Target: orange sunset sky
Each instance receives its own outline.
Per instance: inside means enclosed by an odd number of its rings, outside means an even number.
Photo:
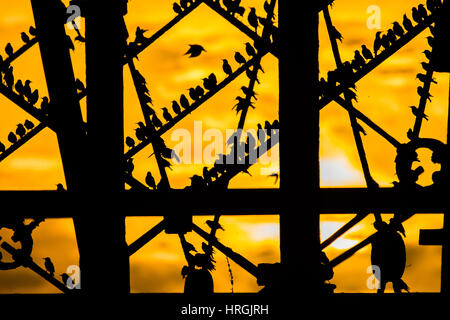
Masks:
[[[221,59],[226,58],[236,67],[233,57],[235,51],[245,52],[245,42],[250,40],[204,4],[197,9],[141,54],[135,65],[147,80],[155,108],[159,114],[162,107],[168,107],[191,87],[201,84],[201,79],[214,71],[220,81],[224,78]],[[430,34],[427,30],[357,84],[359,102],[354,105],[401,142],[407,142],[406,132],[415,122],[408,106],[417,105],[419,100],[416,89],[419,83],[415,78],[425,57],[420,53],[427,48],[426,37]],[[0,164],[0,190],[55,190],[57,182],[65,184],[55,133],[46,129]],[[321,111],[320,150],[321,186],[326,187],[365,186],[347,114],[334,102]],[[182,266],[186,264],[177,236],[162,233],[130,258],[132,292],[182,292],[184,283],[180,273]],[[354,51],[364,44],[371,48],[376,30],[366,28],[369,5],[377,5],[381,11],[381,31],[386,30],[422,1],[400,0],[337,0],[330,12],[333,22],[344,38],[340,48],[343,60],[352,60]],[[274,214],[266,216],[220,217],[225,230],[217,234],[220,241],[256,264],[280,261],[278,217]],[[418,246],[419,229],[442,228],[442,215],[418,215],[405,222],[407,253],[407,266],[404,279],[413,291],[438,291],[440,286],[440,246]],[[36,263],[43,265],[43,257],[51,256],[58,274],[65,272],[67,267],[79,263],[72,220],[68,219],[45,220],[32,234],[35,241],[32,257]],[[241,86],[249,84],[244,74],[178,124],[174,129],[189,129],[192,133],[194,121],[202,121],[203,132],[209,129],[232,129],[237,127],[238,117],[232,109]],[[258,75],[262,84],[256,86],[257,98],[256,109],[249,111],[245,129],[252,129],[266,120],[272,121],[278,117],[278,60],[268,54],[261,62],[266,73]],[[145,35],[150,36],[175,16],[172,7],[173,1],[129,0],[126,21],[131,41],[137,26],[149,30]],[[34,24],[30,3],[26,0],[0,1],[0,54],[5,56],[3,48],[9,41],[16,49],[22,45],[20,34]],[[394,168],[395,148],[365,126],[368,135],[363,138],[372,175],[381,186],[391,186],[396,177]],[[431,93],[434,97],[426,112],[431,119],[422,126],[421,136],[446,140],[449,79],[447,74],[436,74],[437,85],[432,86]],[[351,258],[335,268],[335,277],[331,282],[337,285],[336,292],[374,292],[366,287],[367,268],[370,264],[370,247],[366,247]],[[57,290],[29,270],[20,268],[0,273],[0,293],[57,293]],[[32,79],[32,88],[38,88],[41,96],[48,95],[38,47],[34,47],[13,63],[15,79]],[[271,155],[273,161],[268,165],[257,164],[249,170],[252,176],[241,174],[231,181],[230,187],[249,188],[268,188],[279,187],[268,174],[278,172],[278,148],[274,148]],[[325,250],[329,258],[333,258],[373,233],[373,216],[369,216]],[[143,119],[128,67],[124,67],[125,104],[125,135],[134,136],[135,124]],[[32,118],[4,97],[0,96],[1,111],[0,124],[0,140],[8,146],[7,134],[16,128],[16,124]],[[189,176],[201,173],[202,165],[174,164],[168,174],[173,188],[182,188],[189,184]],[[319,58],[321,77],[335,67],[327,33],[321,13]],[[135,157],[134,177],[142,181],[149,170],[159,179],[151,147],[147,147]],[[213,272],[216,292],[230,292],[231,288],[225,256],[218,252],[215,256],[217,270]],[[162,219],[161,218],[127,218],[127,242],[130,243]],[[235,283],[233,292],[253,292],[259,290],[255,279],[230,261]],[[325,239],[352,217],[352,212],[344,215],[322,215],[321,220],[321,239]],[[85,82],[84,45],[76,41],[72,58],[76,77]],[[419,155],[426,170],[418,182],[429,185],[434,168],[425,151]],[[183,55],[192,43],[202,44],[208,52],[193,60]],[[256,7],[258,15],[264,15],[263,0],[241,0],[245,7]],[[200,249],[202,239],[193,234],[187,234],[187,239]],[[195,217],[194,221],[207,231],[206,217]],[[168,146],[172,147],[178,142],[170,140],[173,130],[164,135]],[[8,240],[10,230],[0,229],[0,236]],[[85,115],[85,99],[81,103]],[[74,30],[67,30],[74,39]],[[294,214],[302,209],[293,207]],[[298,108],[294,101],[291,107]]]

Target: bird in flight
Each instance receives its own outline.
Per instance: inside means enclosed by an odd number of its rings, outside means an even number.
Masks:
[[[190,46],[189,50],[184,54],[187,55],[191,55],[188,57],[192,58],[200,56],[201,53],[206,51],[201,45],[195,44],[191,44],[188,46]]]

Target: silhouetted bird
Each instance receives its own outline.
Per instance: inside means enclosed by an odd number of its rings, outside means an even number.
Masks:
[[[85,87],[83,83],[80,79],[77,78],[75,81],[75,86],[76,90],[81,91],[85,90]]]
[[[53,277],[54,275],[55,269],[53,264],[50,258],[49,257],[45,257],[47,258],[44,258],[45,262],[44,265],[47,272]]]
[[[360,132],[364,135],[366,136],[367,134],[363,127],[357,122],[355,122],[355,129],[359,132]]]
[[[132,173],[134,169],[133,159],[131,158],[129,158],[126,162],[124,168],[125,173],[129,174],[133,174]]]
[[[31,87],[30,86],[31,81],[30,80],[26,80],[23,87],[23,92],[26,98],[29,99],[31,97],[32,91]]]
[[[420,23],[422,22],[422,19],[419,13],[417,8],[415,7],[413,7],[412,10],[412,17],[415,22],[419,24]]]
[[[227,60],[226,59],[222,59],[223,63],[223,67],[222,65],[223,70],[227,75],[231,75],[232,73],[232,69]]]
[[[413,131],[410,129],[408,129],[407,133],[407,137],[411,140],[415,139],[414,138]]]
[[[259,123],[257,124],[258,132],[257,130],[258,134],[258,139],[261,143],[264,142],[265,142],[266,138],[266,130],[263,129],[261,124]]]
[[[217,85],[217,80],[215,75],[213,74],[215,73],[211,73],[209,76],[209,77],[201,79],[203,80],[203,86],[206,88],[204,89],[210,90],[214,89]]]
[[[66,191],[64,187],[61,183],[59,183],[55,186],[57,186],[57,190],[55,190],[59,192]]]
[[[387,40],[389,41],[389,45],[393,45],[395,42],[397,37],[396,36],[393,30],[391,29],[389,29],[386,35]]]
[[[183,10],[179,4],[175,2],[174,4],[173,2],[173,11],[177,14],[181,14]]]
[[[213,247],[208,245],[207,243],[203,242],[202,243],[202,250],[203,250],[205,254],[210,255],[211,255],[215,252],[214,251]]]
[[[29,121],[31,120],[26,120],[24,123],[25,128],[29,130],[31,130],[34,126],[33,122]]]
[[[278,120],[276,119],[275,119],[272,124],[272,126],[271,124],[272,129],[280,129],[280,124]]]
[[[376,32],[376,36],[374,41],[373,52],[374,50],[374,55],[376,56],[378,52],[381,48],[381,32],[377,31],[379,32]]]
[[[375,235],[372,245],[371,260],[372,265],[378,266],[380,270],[380,274],[374,272],[375,277],[380,281],[380,286],[378,290],[379,294],[383,293],[387,282],[392,282],[395,293],[401,293],[402,289],[408,291],[409,289],[405,282],[401,278],[404,272],[406,261],[406,253],[404,241],[400,234],[398,234],[398,227],[382,221],[383,222],[375,222],[374,226],[378,231]]]
[[[189,91],[189,95],[192,100],[196,101],[200,98],[196,90],[194,89],[196,88],[190,88]]]
[[[153,104],[152,98],[147,94],[145,93],[141,95],[142,102],[145,104]]]
[[[24,96],[24,87],[22,82],[20,79],[16,82],[15,87],[15,89],[17,93],[21,96]]]
[[[190,108],[190,104],[188,100],[184,94],[183,93],[180,97],[180,102],[181,106],[185,109],[189,109]]]
[[[433,13],[437,10],[442,6],[442,4],[441,0],[427,0],[426,3],[427,9],[431,12]]]
[[[431,67],[429,63],[422,62],[421,64],[422,68],[426,71],[432,71]]]
[[[423,4],[419,4],[418,8],[418,12],[421,19],[425,19],[428,15],[428,13],[424,5]]]
[[[343,38],[342,34],[333,26],[332,26],[330,31],[331,35],[334,39],[339,40],[341,43],[343,39]]]
[[[151,121],[155,128],[159,128],[162,127],[162,123],[158,117],[157,117],[155,113],[152,117]]]
[[[198,175],[193,175],[191,178],[190,176],[191,184],[192,189],[197,190],[203,190],[207,187],[206,183],[202,177]]]
[[[146,134],[145,129],[144,129],[140,127],[139,127],[135,129],[135,133],[136,137],[139,141],[143,141],[147,138]]]
[[[430,50],[427,50],[423,51],[423,52],[428,60],[431,60],[432,56],[432,54]]]
[[[238,102],[235,106],[233,106],[232,110],[235,109],[236,109],[237,114],[238,113],[243,110],[247,108],[248,107],[252,107],[254,110],[254,107],[252,103],[246,99],[242,97],[239,96],[235,98],[239,101]]]
[[[162,158],[158,161],[160,161],[160,165],[164,168],[168,168],[168,169],[172,170],[171,167],[171,166],[170,162]]]
[[[413,114],[417,117],[423,118],[428,121],[428,117],[425,113],[421,112],[418,108],[414,106],[410,106],[411,109]]]
[[[180,4],[181,8],[186,9],[188,6],[190,2],[189,0],[180,0]]]
[[[37,36],[37,31],[35,27],[31,26],[30,25],[29,30],[30,35],[35,36]]]
[[[23,124],[19,123],[17,126],[16,131],[15,131],[17,135],[21,138],[23,138],[25,136],[26,132],[26,130]]]
[[[0,153],[1,153],[5,152],[6,148],[4,144],[1,142],[0,143]]]
[[[272,126],[269,121],[266,120],[264,124],[264,129],[268,132],[270,131]]]
[[[362,52],[361,50],[363,57],[368,60],[369,60],[373,59],[373,55],[371,51],[364,45],[362,45]]]
[[[73,285],[73,279],[66,273],[62,273],[64,274],[60,274],[63,284],[68,287],[72,287]],[[69,280],[70,278],[70,282]]]
[[[357,99],[356,93],[350,89],[346,89],[346,91],[345,89],[343,93],[344,95],[344,99],[347,101],[355,100],[355,102],[359,101]]]
[[[191,55],[188,57],[192,58],[197,57],[204,51],[205,53],[206,51],[201,45],[195,44],[191,44],[188,46],[190,46],[189,50],[184,54],[187,55]]]
[[[403,26],[405,29],[405,30],[409,32],[410,31],[413,29],[413,25],[411,21],[407,16],[405,13],[403,16]]]
[[[7,45],[5,47],[5,52],[8,56],[12,56],[14,52],[11,43],[7,43]]]
[[[430,101],[431,103],[431,97],[433,97],[430,93],[425,91],[423,87],[419,86],[417,89],[417,93],[418,93],[420,97],[424,97]]]
[[[246,63],[246,59],[244,58],[240,52],[235,52],[234,58],[236,59],[234,60],[240,64],[242,64]]]
[[[243,93],[247,96],[249,96],[255,99],[256,100],[257,100],[256,95],[256,94],[252,89],[251,91],[248,87],[242,86],[241,89]]]
[[[268,15],[273,14],[273,10],[271,8],[270,3],[266,0],[264,3],[263,7],[265,11]]]
[[[396,36],[401,37],[404,35],[404,31],[400,24],[398,22],[394,22],[393,25],[393,31]]]
[[[4,79],[7,87],[11,89],[13,88],[14,82],[13,67],[11,66],[5,71],[4,75]]]
[[[255,30],[255,32],[257,32],[258,24],[259,26],[258,18],[256,14],[256,9],[252,7],[251,9],[250,7],[250,12],[247,19],[251,27],[252,26]]]
[[[30,39],[28,35],[24,32],[22,32],[21,35],[21,40],[25,43],[29,43],[30,41]]]
[[[177,115],[181,113],[181,108],[177,101],[173,100],[172,103],[172,110],[173,110],[176,115],[177,113]]]
[[[390,44],[391,43],[389,38],[387,34],[381,37],[381,45],[385,50],[389,48]]]
[[[206,223],[211,229],[217,229],[215,230],[219,229],[224,230],[224,229],[219,223],[212,220],[207,220]]]
[[[197,252],[197,250],[195,248],[192,244],[188,242],[184,242],[186,249],[187,252],[191,252],[192,251]]]
[[[132,148],[135,146],[135,142],[134,139],[128,136],[127,136],[125,140],[126,145],[131,149]]]
[[[195,89],[195,91],[198,96],[198,97],[202,97],[204,94],[204,90],[201,86],[197,85]]]
[[[141,29],[138,25],[135,34],[135,42],[139,44],[140,44],[144,43],[147,39],[144,35],[144,33],[148,31],[148,30]]]
[[[31,105],[35,105],[38,101],[39,100],[39,96],[38,89],[35,89],[32,93],[28,99],[28,101]]]
[[[256,55],[256,52],[254,47],[248,42],[246,42],[246,51],[247,55],[252,57]]]
[[[156,189],[156,185],[155,180],[150,171],[148,171],[146,176],[145,181],[148,186],[152,189],[154,190]]]
[[[40,108],[42,112],[47,113],[48,111],[49,101],[48,97],[43,97],[42,100],[42,104],[41,102]]]
[[[419,73],[416,76],[416,78],[420,81],[425,83],[425,82],[429,81],[436,84],[438,83],[432,78],[428,78],[425,74]]]
[[[172,115],[170,113],[167,108],[163,107],[162,110],[163,108],[163,118],[168,122],[172,121],[173,119]]]
[[[361,69],[365,64],[365,60],[360,53],[359,50],[356,50],[354,54],[354,60],[357,66],[359,66]]]
[[[12,132],[11,131],[8,135],[8,141],[12,144],[16,143],[17,141],[17,136]]]
[[[254,72],[252,71],[254,70],[247,69],[246,71],[246,75],[249,79],[254,80],[259,84],[260,82],[258,78],[256,73]]]
[[[187,266],[183,266],[181,272],[182,278],[185,279],[190,272],[191,269]]]
[[[427,41],[429,45],[429,46],[433,48],[435,44],[435,40],[434,37],[430,36],[427,37]]]

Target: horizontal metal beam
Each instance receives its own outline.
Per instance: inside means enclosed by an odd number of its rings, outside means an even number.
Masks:
[[[278,209],[280,202],[280,191],[276,189],[235,189],[220,191],[205,191],[201,192],[185,190],[147,191],[146,192],[134,191],[123,192],[118,196],[110,197],[108,201],[110,206],[115,206],[123,210],[114,212],[105,211],[95,213],[106,217],[117,216],[163,216],[169,212],[173,212],[180,215],[192,213],[196,215],[214,215],[218,210],[228,215],[237,215],[256,214],[260,215],[273,214],[279,214]],[[50,218],[69,218],[89,213],[85,209],[87,203],[93,201],[100,201],[96,194],[52,191],[0,191],[0,201],[4,207],[14,207],[21,202],[21,211],[2,211],[1,216],[5,217],[9,215],[16,217],[33,218],[43,217]],[[70,207],[74,210],[62,210]]]
[[[280,215],[279,207],[287,196],[278,189],[230,189],[221,191],[203,191],[179,190],[157,191],[129,191],[108,200],[116,203],[117,208],[123,208],[122,212],[98,212],[106,217],[114,214],[124,216],[163,216],[170,211],[182,215],[191,212],[195,215],[214,215],[218,210],[225,215],[266,215],[271,214]],[[317,213],[321,214],[332,213],[341,214],[365,211],[387,213],[401,210],[405,210],[417,213],[444,213],[447,204],[446,200],[447,194],[433,190],[401,191],[391,188],[382,188],[374,190],[369,190],[365,188],[323,188],[315,194],[305,195],[317,198]],[[51,191],[0,191],[0,201],[4,207],[12,207],[21,204],[21,212],[11,212],[3,211],[1,216],[11,216],[59,218],[81,216],[85,212],[84,207],[87,201],[99,201],[96,195],[79,193]],[[66,207],[71,207],[75,210],[60,210]],[[299,197],[299,209],[302,196],[300,192]]]
[[[448,192],[429,189],[409,190],[400,191],[393,188],[382,188],[371,190],[364,188],[322,188],[319,192],[317,204],[319,213],[354,213],[364,211],[389,213],[400,210],[410,211],[416,213],[443,213],[448,204],[447,198]]]

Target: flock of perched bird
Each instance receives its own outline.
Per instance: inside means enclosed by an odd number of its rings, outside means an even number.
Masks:
[[[173,113],[166,107],[161,108],[163,121],[159,118],[152,107],[153,103],[146,85],[146,80],[139,72],[135,70],[135,85],[142,104],[144,113],[150,120],[151,129],[144,122],[139,122],[135,134],[137,140],[142,142],[152,139],[152,143],[156,144],[161,153],[162,158],[160,162],[164,168],[170,168],[171,164],[166,160],[178,159],[174,151],[166,146],[162,138],[157,134],[157,130],[174,121],[178,121],[188,113],[203,102],[206,93],[215,90],[219,84],[216,76],[213,72],[203,79],[203,86],[199,85],[188,90],[188,94],[182,94],[178,101],[173,99],[171,107]],[[217,161],[211,170],[204,168],[203,177],[195,175],[191,179],[191,188],[204,188],[212,181],[218,178],[225,170]],[[248,106],[254,108],[251,99],[256,99],[256,93],[249,87],[242,86],[241,90],[248,99],[240,96],[236,98],[237,103],[233,107],[238,113]],[[190,44],[188,50],[184,53],[191,58],[195,58],[208,51],[200,44]],[[138,46],[146,42],[145,32],[148,32],[138,26],[135,33],[136,37],[131,46]],[[174,4],[174,10],[179,14],[195,2],[192,1],[182,1]],[[258,128],[267,133],[263,136],[270,136],[272,129],[280,128],[277,119],[272,125],[266,120],[264,131],[260,124]],[[222,69],[227,78],[233,74],[233,69],[228,60],[222,59]],[[256,57],[258,50],[248,42],[245,45],[245,51],[249,59]],[[159,189],[152,174],[148,172],[145,179],[146,185],[152,189]],[[240,0],[228,2],[224,1],[225,6],[230,14],[238,13],[230,8],[239,8]],[[265,71],[258,65],[252,68],[247,68],[246,73],[247,77],[259,83],[253,68]],[[235,52],[234,60],[241,66],[248,62],[247,58],[239,52]],[[131,150],[137,145],[134,137],[126,136],[125,143]],[[133,159],[129,158],[126,164],[126,173],[131,174],[134,168]],[[249,24],[258,29],[252,17],[255,11],[252,7],[249,16]],[[256,146],[256,139],[249,136],[245,149],[248,150],[249,140],[254,140]],[[264,7],[268,11],[268,4],[266,0]],[[214,2],[219,5],[219,1]]]
[[[222,4],[219,0],[211,0],[212,4],[220,7],[233,17],[237,16],[244,17],[246,9],[245,7],[241,6],[241,0],[222,0]],[[251,7],[249,12],[247,16],[247,20],[250,26],[257,32],[259,24],[264,24],[264,18],[257,16],[255,7]],[[197,1],[194,0],[180,0],[179,4],[178,2],[173,3],[173,11],[177,14],[181,14],[192,5]],[[263,7],[268,14],[271,9],[268,1],[265,1]]]
[[[345,99],[349,101],[353,100],[357,101],[357,96],[355,91],[354,74],[364,69],[367,63],[377,57],[383,50],[387,50],[392,46],[401,38],[413,30],[415,26],[423,24],[430,15],[434,13],[442,7],[442,2],[439,0],[427,0],[426,7],[422,4],[412,9],[412,22],[405,13],[403,16],[402,26],[399,22],[394,22],[392,27],[386,33],[377,32],[375,38],[372,52],[366,45],[362,45],[361,50],[356,50],[352,61],[343,62],[342,66],[327,73],[327,81],[322,77],[319,81],[318,89],[320,98],[331,96],[337,94],[337,82],[344,88],[343,93]],[[429,61],[421,64],[423,68],[427,73],[432,70],[431,52],[427,49],[424,53]],[[420,97],[425,97],[431,101],[431,96],[427,90],[422,86],[418,86],[417,91]],[[416,117],[421,117],[427,120],[427,116],[415,106],[411,106],[411,110]],[[436,82],[425,74],[419,73],[416,78],[423,83],[427,81]],[[434,27],[430,26],[429,28],[433,36],[427,37],[428,43],[433,48],[435,32]],[[334,28],[330,33],[338,40],[342,41],[342,35]],[[408,136],[412,133],[410,129]]]
[[[191,112],[206,99],[205,94],[216,89],[218,85],[218,81],[215,74],[211,73],[206,77],[202,79],[203,86],[199,85],[188,89],[188,94],[181,94],[179,100],[173,100],[171,107],[172,112],[166,107],[162,108],[162,115],[163,121],[158,117],[155,111],[151,106],[153,102],[151,98],[147,87],[145,78],[138,72],[136,74],[136,90],[143,92],[142,97],[145,107],[144,112],[150,116],[151,122],[155,130],[162,128],[164,125],[173,121],[179,121],[185,114],[183,111]],[[185,54],[192,58],[200,56],[202,52],[207,52],[200,44],[190,44],[189,48]],[[139,128],[135,129],[137,140],[142,141],[149,139],[149,134],[144,134],[149,132],[149,128],[144,127],[140,123]],[[248,105],[253,107],[251,102],[247,102],[243,97],[237,97],[238,103],[232,108],[239,112]],[[223,59],[222,68],[227,78],[233,74],[233,69],[227,59]],[[247,41],[245,50],[250,60],[257,55],[256,49]],[[239,52],[235,52],[234,57],[235,61],[240,65],[247,63],[247,59]],[[138,27],[136,33],[136,37],[141,43],[146,31]],[[125,141],[127,146],[132,149],[136,144],[132,137],[128,136]],[[256,93],[243,86],[241,89],[245,95],[249,94],[256,99]],[[246,74],[250,79],[255,77],[252,69],[248,68]],[[255,81],[260,82],[256,77]]]
[[[271,123],[265,120],[264,128],[258,123],[257,137],[254,137],[249,131],[245,142],[234,140],[235,136],[231,136],[227,143],[232,146],[228,155],[219,154],[211,169],[204,166],[202,176],[196,175],[191,177],[191,185],[185,189],[200,191],[217,188],[222,189],[227,187],[229,180],[234,175],[240,172],[250,174],[247,169],[250,165],[248,157],[256,150],[256,156],[258,157],[271,147],[272,139],[276,140],[279,133],[280,124],[278,120],[275,120]],[[258,141],[260,146],[266,143],[266,148],[262,148],[262,151],[258,150]],[[229,174],[227,179],[221,179],[225,174]]]
[[[48,114],[48,108],[50,103],[49,98],[45,96],[41,98],[40,108],[36,108],[35,106],[38,102],[40,97],[38,89],[32,89],[31,86],[32,81],[27,79],[28,80],[23,81],[19,78],[16,82],[14,75],[12,66],[0,54],[0,83],[4,85],[14,94],[24,102],[37,109],[44,115]],[[8,140],[11,144],[15,144],[18,140],[23,138],[27,132],[29,130],[33,129],[34,125],[30,120],[26,120],[23,124],[18,124],[15,132],[10,132],[8,136]],[[14,58],[15,52],[10,42],[5,47],[5,52],[8,58]],[[81,80],[76,79],[75,86],[77,93],[85,90],[85,87]],[[26,46],[31,40],[27,33],[23,32],[21,34],[21,38]],[[29,29],[29,34],[35,38],[37,35],[37,31],[32,25]],[[6,149],[4,144],[0,141],[0,153],[4,152]]]

